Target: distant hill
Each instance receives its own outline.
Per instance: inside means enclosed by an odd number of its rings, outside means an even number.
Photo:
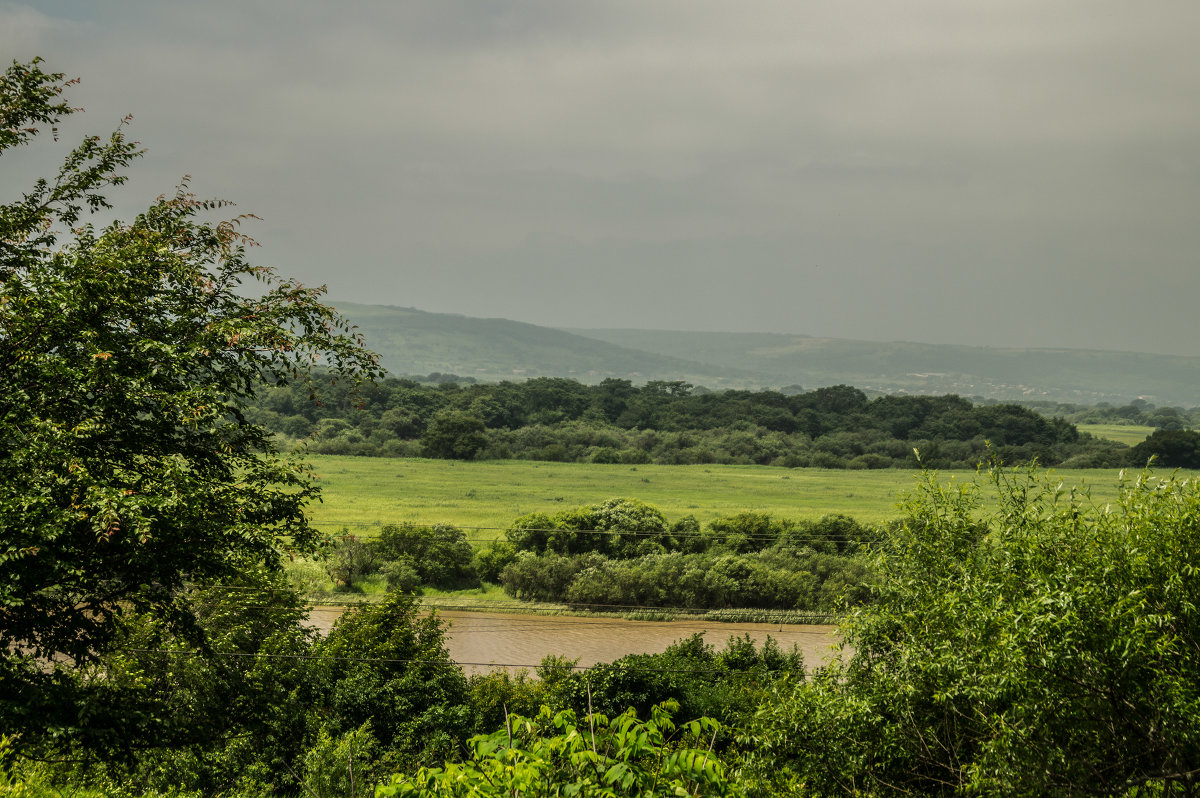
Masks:
[[[1200,358],[1098,350],[993,348],[896,342],[886,343],[777,334],[689,332],[610,329],[571,332],[626,347],[695,360],[713,367],[733,366],[761,375],[772,375],[772,385],[795,383],[807,388],[842,383],[885,393],[953,393],[999,399],[1049,400],[1092,404],[1103,401],[1122,403],[1141,397],[1157,405],[1176,405],[1188,408],[1200,405]]]
[[[1060,349],[1011,349],[911,343],[885,343],[773,334],[657,331],[618,329],[561,330],[502,319],[485,319],[388,306],[336,302],[337,307],[358,326],[387,369],[394,374],[452,373],[485,381],[543,376],[566,376],[591,384],[609,376],[641,381],[680,379],[710,388],[817,387],[844,383],[883,393],[957,394],[990,398],[1124,404],[1139,396],[1157,405],[1174,405],[1189,408],[1200,405],[1200,358],[1105,351]]]
[[[335,306],[361,330],[369,347],[381,355],[383,365],[393,374],[422,375],[438,372],[491,381],[539,376],[564,376],[592,384],[610,376],[640,382],[650,379],[686,380],[711,386],[742,384],[752,377],[738,369],[712,368],[677,357],[640,351],[559,330],[502,319],[484,319],[451,314],[431,313],[410,308],[337,302]]]

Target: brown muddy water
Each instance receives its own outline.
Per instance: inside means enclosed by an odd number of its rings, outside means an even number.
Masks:
[[[452,660],[461,665],[468,674],[503,669],[511,670],[532,669],[547,655],[555,654],[578,660],[579,667],[612,661],[628,654],[660,653],[674,642],[699,632],[719,650],[730,637],[748,635],[760,646],[770,635],[785,651],[797,644],[807,667],[815,667],[829,660],[837,640],[834,626],[748,623],[720,623],[699,620],[639,621],[615,618],[535,615],[438,610],[438,614],[447,624],[447,646]],[[328,632],[334,621],[346,608],[338,606],[316,606],[310,612],[310,622],[323,634]]]

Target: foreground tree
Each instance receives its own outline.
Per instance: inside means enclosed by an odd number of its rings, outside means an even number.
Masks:
[[[389,751],[392,761],[403,765],[424,764],[454,756],[470,733],[471,710],[467,703],[467,680],[462,670],[449,660],[441,620],[435,615],[420,616],[418,603],[413,595],[393,591],[379,604],[361,604],[338,619],[329,635],[316,646],[322,682],[330,686],[326,701],[333,733],[345,735],[369,722],[375,738]]]
[[[311,656],[317,632],[303,625],[309,609],[284,576],[261,567],[247,570],[236,583],[190,590],[191,611],[202,628],[208,651],[198,652],[194,640],[177,638],[159,617],[129,613],[121,620],[122,636],[100,665],[101,678],[121,697],[125,729],[135,729],[138,722],[145,724],[139,737],[158,743],[115,768],[77,771],[66,779],[78,787],[83,780],[104,793],[123,793],[122,786],[134,785],[152,795],[198,791],[206,795],[230,793],[232,784],[246,789],[256,784],[268,792],[288,792],[295,788],[295,777],[287,771],[313,742],[313,717],[319,717],[327,689]]]
[[[762,712],[753,738],[764,774],[782,787],[802,782],[813,794],[1124,794],[1146,787],[1153,794],[1194,794],[1200,767],[1200,487],[1194,481],[1156,480],[1147,475],[1122,483],[1119,502],[1100,507],[1041,472],[993,469],[988,476],[996,501],[981,504],[982,484],[955,485],[928,475],[905,505],[907,515],[888,540],[875,601],[852,614],[844,630],[851,657],[826,669]]]
[[[632,710],[613,718],[594,712],[578,723],[574,711],[566,710],[553,714],[545,706],[537,717],[508,716],[504,729],[470,739],[471,756],[461,763],[447,762],[444,767],[420,768],[413,777],[398,774],[376,791],[378,796],[436,796],[470,798],[486,798],[517,795],[532,798],[567,796],[594,798],[692,796],[740,796],[745,793],[730,780],[713,747],[721,726],[711,718],[702,718],[677,726],[670,715],[679,706],[672,700],[653,707],[650,720],[640,721]]]
[[[75,745],[125,746],[135,742],[114,683],[78,676],[111,647],[123,611],[155,612],[174,634],[198,636],[198,625],[183,596],[189,584],[231,581],[249,562],[277,567],[284,547],[310,548],[316,538],[302,511],[317,489],[302,462],[274,453],[268,433],[245,420],[241,408],[265,382],[302,376],[319,357],[351,380],[377,374],[377,367],[343,320],[319,301],[322,290],[302,287],[248,262],[238,220],[210,222],[203,217],[225,203],[199,201],[183,188],[156,202],[132,222],[96,229],[81,222],[86,213],[109,208],[103,191],[124,181],[122,170],[141,152],[120,128],[107,138],[89,137],[67,154],[57,174],[0,206],[0,475],[0,719],[5,730],[22,732],[24,741],[68,739]],[[11,65],[0,79],[0,156],[75,112],[60,96],[70,82],[33,62]]]

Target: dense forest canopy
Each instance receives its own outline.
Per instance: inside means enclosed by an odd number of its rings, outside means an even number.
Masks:
[[[452,379],[431,384],[408,379],[387,379],[355,395],[338,383],[319,384],[313,403],[307,388],[278,384],[246,411],[248,417],[288,438],[311,438],[310,450],[319,453],[471,459],[519,459],[607,463],[728,463],[863,469],[914,466],[919,461],[935,468],[973,468],[991,449],[1007,462],[1039,461],[1046,464],[1084,467],[1122,465],[1127,458],[1127,447],[1081,434],[1072,423],[1014,404],[977,404],[957,396],[880,396],[873,399],[857,388],[841,385],[806,392],[756,391],[707,391],[682,382],[652,381],[640,386],[623,379],[608,379],[594,386],[564,378],[539,377],[522,382],[460,384]]]

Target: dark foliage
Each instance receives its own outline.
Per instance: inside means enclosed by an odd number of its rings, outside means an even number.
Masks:
[[[1129,452],[1129,464],[1138,467],[1145,467],[1153,458],[1156,466],[1189,469],[1200,469],[1200,432],[1189,430],[1157,430]]]
[[[504,710],[524,714],[546,704],[555,710],[571,709],[582,715],[592,710],[614,716],[632,708],[642,714],[654,704],[668,699],[678,701],[682,717],[710,716],[731,725],[753,710],[767,686],[783,679],[804,681],[804,660],[797,650],[784,651],[770,638],[760,647],[747,636],[731,636],[720,651],[706,642],[700,633],[674,642],[661,654],[629,655],[585,672],[574,668],[569,660],[549,656],[537,670],[537,682],[521,674],[496,673],[473,676],[470,681],[471,704],[477,711],[480,728],[489,729],[504,725]]]
[[[365,397],[352,398],[336,385],[320,387],[320,405],[305,405],[295,387],[279,384],[250,411],[253,418],[289,438],[313,437],[310,450],[326,454],[417,455],[457,459],[521,459],[618,464],[656,463],[671,464],[726,463],[861,469],[914,466],[914,448],[926,465],[939,468],[972,467],[988,456],[988,445],[1008,462],[1038,460],[1049,465],[1084,456],[1107,465],[1121,464],[1123,446],[1082,435],[1069,423],[1014,404],[976,404],[956,396],[885,396],[870,401],[860,390],[845,385],[792,394],[769,391],[700,392],[685,383],[652,382],[639,387],[626,380],[608,379],[593,387],[562,378],[536,378],[523,383],[470,384],[442,383],[431,385],[407,379],[388,379],[373,387]]]

